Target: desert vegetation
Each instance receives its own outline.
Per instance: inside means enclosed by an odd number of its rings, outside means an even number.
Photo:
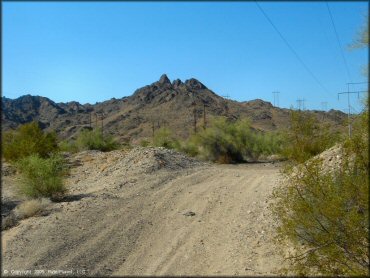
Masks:
[[[67,174],[67,168],[65,165],[64,158],[58,154],[54,154],[49,158],[42,158],[37,155],[33,155],[23,158],[16,163],[17,167],[20,171],[21,175],[20,188],[21,193],[29,197],[35,198],[42,197],[47,197],[55,199],[63,195],[66,191],[63,181],[63,177]]]
[[[294,247],[294,251],[288,257],[292,267],[284,270],[304,275],[368,275],[369,261],[369,255],[368,251],[369,243],[368,233],[369,221],[368,203],[369,193],[368,132],[368,107],[359,115],[353,128],[353,137],[340,140],[338,153],[333,154],[333,159],[337,159],[337,165],[331,169],[323,161],[319,156],[311,157],[334,144],[336,142],[329,139],[335,136],[321,129],[313,128],[317,125],[311,120],[304,120],[300,125],[301,115],[293,115],[291,127],[287,136],[291,139],[289,147],[285,150],[292,163],[283,171],[284,179],[282,186],[277,188],[274,193],[273,213],[279,223],[278,234],[278,243],[285,247],[287,242]]]
[[[235,121],[231,121],[223,117],[213,117],[209,127],[201,130],[191,136],[186,140],[181,140],[176,138],[169,129],[165,128],[159,129],[155,134],[153,141],[153,145],[174,149],[181,151],[191,156],[196,156],[202,159],[222,163],[234,163],[246,161],[255,161],[264,156],[279,153],[282,145],[282,138],[279,134],[271,132],[265,132],[253,130],[248,119],[243,119]]]
[[[43,197],[56,198],[62,196],[66,191],[63,180],[63,178],[67,173],[67,169],[64,158],[58,154],[59,150],[56,133],[44,133],[36,122],[20,126],[17,130],[5,132],[3,135],[2,145],[3,151],[3,158],[15,165],[21,176],[20,180],[17,184],[20,193],[29,198],[36,198]]]
[[[33,154],[36,154],[43,158],[49,157],[50,155],[58,150],[57,137],[55,133],[44,133],[39,126],[37,122],[32,122],[27,124],[21,125],[17,130],[4,132],[2,135],[2,155],[6,160],[11,161],[16,161],[23,158]]]
[[[119,144],[111,135],[103,134],[100,128],[92,130],[88,130],[86,129],[81,131],[78,135],[76,140],[66,140],[61,142],[59,146],[60,146],[61,150],[71,152],[76,152],[86,150],[99,150],[104,152],[114,150],[119,148]]]

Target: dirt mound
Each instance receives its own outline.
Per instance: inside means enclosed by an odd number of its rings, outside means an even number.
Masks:
[[[136,147],[129,152],[124,158],[111,167],[107,169],[107,171],[111,170],[124,169],[127,171],[138,173],[144,173],[149,174],[162,169],[165,170],[178,170],[190,168],[204,164],[196,160],[176,151],[167,149],[161,147],[153,148],[148,148]]]
[[[332,147],[326,150],[320,154],[316,156],[315,155],[315,159],[320,159],[322,162],[322,168],[323,172],[327,173],[331,173],[337,170],[341,167],[343,159],[343,149],[342,145],[338,144],[337,144]]]

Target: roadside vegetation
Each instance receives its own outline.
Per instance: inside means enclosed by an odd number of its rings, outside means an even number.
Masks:
[[[54,152],[58,151],[57,138],[55,133],[44,133],[36,122],[25,124],[19,127],[17,130],[5,132],[2,135],[2,156],[8,161],[13,162],[33,154],[36,154],[43,158],[47,158]]]
[[[110,135],[104,134],[102,133],[101,129],[88,130],[85,129],[80,132],[76,140],[68,140],[62,141],[59,145],[61,150],[74,153],[85,150],[99,150],[105,152],[115,150],[119,148],[120,146],[116,140]]]
[[[54,132],[50,133],[44,133],[36,122],[32,122],[21,126],[17,129],[13,131],[4,132],[2,136],[2,157],[7,161],[15,165],[21,176],[20,180],[17,185],[20,193],[26,197],[31,198],[49,197],[54,199],[62,196],[66,191],[63,181],[63,176],[67,174],[64,158],[58,154],[59,150],[56,134]]]
[[[275,190],[274,197],[273,212],[279,224],[277,241],[283,248],[288,244],[294,247],[294,251],[288,257],[292,267],[284,270],[303,275],[368,275],[369,263],[369,213],[368,200],[369,196],[368,123],[368,110],[367,108],[359,115],[353,130],[353,136],[340,141],[341,150],[340,155],[336,154],[339,164],[333,169],[329,169],[318,157],[310,158],[315,154],[331,146],[334,142],[329,143],[327,135],[318,130],[312,134],[304,130],[312,125],[310,124],[297,126],[293,124],[289,134],[293,138],[299,138],[299,140],[292,140],[288,151],[292,164],[285,168],[283,185]],[[295,121],[299,121],[299,117],[294,117]],[[310,146],[306,146],[306,142],[311,142]]]
[[[295,249],[288,257],[291,266],[281,270],[285,274],[294,273],[299,275],[352,276],[359,276],[368,277],[370,265],[369,250],[369,129],[369,97],[365,98],[363,111],[353,119],[352,135],[340,138],[337,134],[328,133],[329,128],[325,130],[314,128],[316,124],[310,120],[301,120],[299,115],[293,115],[293,122],[287,136],[290,143],[285,149],[286,156],[290,158],[291,164],[284,170],[284,180],[281,186],[274,191],[274,201],[272,205],[273,214],[279,224],[277,242],[284,248],[287,244]],[[329,159],[337,159],[337,165],[331,169],[318,157],[310,158],[339,141],[340,152]],[[364,25],[351,48],[368,48],[368,25],[366,20]],[[368,75],[368,63],[364,68],[364,76]]]
[[[19,184],[20,192],[29,197],[33,198],[48,197],[52,199],[59,199],[66,191],[66,189],[62,178],[68,173],[64,158],[58,154],[54,154],[48,158],[43,158],[34,154],[20,160],[16,163],[17,167],[21,173],[21,180]]]
[[[176,138],[169,129],[165,128],[159,129],[155,134],[153,140],[153,146],[159,146],[177,150],[185,153],[191,156],[196,156],[202,159],[208,160],[220,163],[235,163],[249,161],[255,161],[266,156],[279,153],[282,145],[282,138],[279,134],[263,132],[251,129],[250,120],[244,119],[232,122],[224,117],[216,117],[211,120],[210,125],[207,129],[203,129],[196,133],[186,140],[182,141]],[[143,141],[141,145],[149,145],[149,141]]]

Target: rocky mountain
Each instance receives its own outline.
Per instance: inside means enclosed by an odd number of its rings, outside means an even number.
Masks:
[[[113,98],[104,102],[93,104],[81,104],[77,102],[56,103],[46,97],[26,95],[13,100],[2,96],[2,130],[13,129],[22,124],[35,120],[47,131],[55,130],[62,139],[75,137],[81,129],[103,127],[105,133],[109,133],[124,141],[136,142],[142,138],[150,138],[155,130],[164,126],[168,127],[178,136],[185,137],[194,132],[194,123],[197,129],[204,128],[204,110],[206,127],[210,117],[215,116],[225,116],[231,119],[237,119],[246,117],[250,118],[254,128],[262,130],[274,130],[286,127],[289,123],[289,109],[274,108],[271,103],[259,99],[250,101],[239,102],[223,98],[212,91],[199,81],[193,78],[183,82],[177,78],[172,83],[164,73],[158,81],[138,89],[131,96],[118,99]],[[340,129],[345,119],[345,113],[335,110],[330,110],[329,112],[317,111],[309,111],[324,120],[332,123]]]

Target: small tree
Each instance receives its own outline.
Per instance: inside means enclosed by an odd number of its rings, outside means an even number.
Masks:
[[[63,178],[68,172],[63,158],[59,155],[53,155],[49,158],[42,158],[36,154],[33,154],[18,161],[17,166],[21,174],[21,179],[19,184],[20,192],[25,195],[32,198],[43,197],[58,198],[66,192],[66,189],[64,185]]]
[[[36,122],[32,122],[21,126],[15,131],[9,131],[3,133],[2,143],[3,155],[5,159],[11,161],[15,161],[30,155],[36,154],[44,158],[48,157],[54,152],[58,151],[57,138],[55,132],[49,133],[44,133]]]
[[[163,147],[171,149],[175,149],[174,148],[178,149],[180,145],[179,144],[178,140],[173,136],[172,132],[168,128],[162,127],[155,132],[153,140],[153,144],[154,146]]]
[[[94,130],[83,130],[78,136],[76,140],[77,149],[80,150],[92,150],[109,151],[117,149],[119,145],[114,139],[112,136],[108,135],[103,135],[100,129],[96,129]]]
[[[302,111],[291,111],[290,126],[283,134],[284,142],[281,152],[287,158],[296,163],[300,163],[320,153],[326,149],[334,145],[339,139],[339,134],[332,132],[330,126],[325,124],[320,123],[316,117]]]
[[[325,167],[320,159],[315,158],[297,166],[289,171],[285,171],[285,182],[274,191],[275,202],[273,204],[273,212],[279,225],[278,232],[278,242],[285,246],[286,241],[293,245],[296,252],[289,257],[292,266],[292,270],[300,274],[309,275],[317,274],[334,276],[343,275],[369,275],[369,206],[368,201],[369,197],[368,116],[367,108],[359,117],[354,126],[354,136],[344,142],[340,159],[340,165],[331,171],[324,171]]]

